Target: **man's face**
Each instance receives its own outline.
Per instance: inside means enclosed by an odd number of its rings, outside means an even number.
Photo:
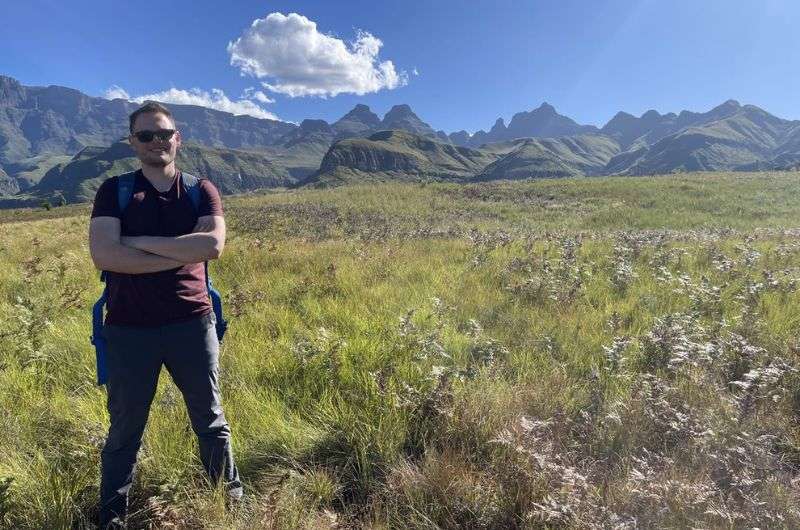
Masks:
[[[155,137],[149,142],[142,142],[136,136],[136,132],[148,131],[155,132],[167,129],[175,129],[175,125],[171,118],[161,113],[145,113],[138,116],[134,124],[133,131],[129,138],[131,145],[142,164],[155,167],[164,167],[175,161],[177,150],[181,144],[180,132],[176,132],[169,140],[163,140]]]

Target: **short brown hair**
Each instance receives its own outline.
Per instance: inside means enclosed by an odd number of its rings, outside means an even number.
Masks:
[[[164,106],[156,102],[149,101],[129,115],[129,129],[130,133],[133,133],[135,122],[139,115],[147,113],[160,113],[165,115],[171,119],[175,124],[175,121],[170,111]]]

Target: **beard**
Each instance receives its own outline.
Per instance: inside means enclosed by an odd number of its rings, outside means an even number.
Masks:
[[[175,156],[167,152],[166,157],[157,155],[153,153],[148,153],[144,156],[140,158],[141,164],[152,167],[165,167],[174,162]]]
[[[168,161],[160,159],[155,159],[157,160],[143,160],[140,162],[144,165],[151,167],[165,167],[171,163],[173,161]]]

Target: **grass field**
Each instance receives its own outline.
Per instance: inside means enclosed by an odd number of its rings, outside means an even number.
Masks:
[[[685,528],[800,528],[800,173],[720,174],[711,173],[642,178],[593,178],[481,184],[389,184],[278,192],[227,198],[228,240],[224,255],[211,269],[231,323],[221,353],[223,397],[247,494],[244,504],[226,510],[221,493],[207,488],[181,397],[165,373],[151,412],[131,500],[133,528]],[[99,457],[107,427],[104,389],[94,385],[94,354],[89,343],[90,307],[102,289],[87,253],[87,205],[41,210],[0,211],[0,427],[0,526],[11,528],[90,528],[98,493]]]

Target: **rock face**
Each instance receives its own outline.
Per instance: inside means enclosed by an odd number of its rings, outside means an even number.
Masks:
[[[196,106],[167,104],[175,117],[179,128],[183,131],[184,138],[191,142],[212,147],[240,149],[258,149],[268,146],[279,145],[285,135],[290,134],[298,127],[294,124],[275,120],[262,119],[244,115],[233,115],[229,113]]]
[[[0,106],[7,107],[18,107],[26,98],[25,87],[20,84],[17,80],[9,77],[0,75]]]
[[[451,133],[448,137],[451,143],[455,145],[462,146],[466,146],[469,142],[470,136],[468,132],[464,130],[462,130],[454,133]]]
[[[322,142],[328,145],[333,141],[334,133],[330,125],[325,120],[315,120],[305,119],[301,124],[299,128],[292,131],[281,138],[281,145],[288,148],[295,145],[313,142]]]
[[[19,186],[16,180],[11,178],[1,167],[0,169],[0,196],[5,195],[10,195],[19,192]]]

